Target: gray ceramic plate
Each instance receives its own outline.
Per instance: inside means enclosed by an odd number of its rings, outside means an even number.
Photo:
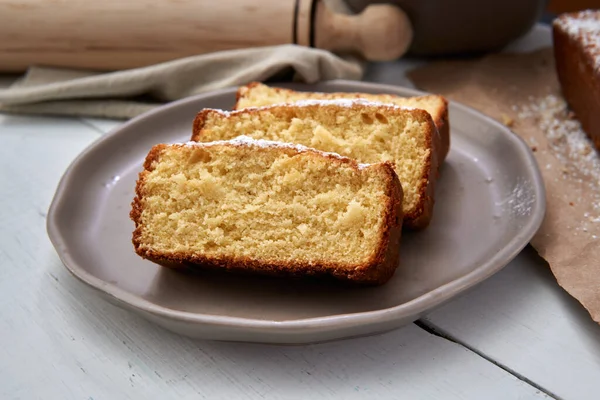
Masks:
[[[62,178],[48,214],[48,233],[64,264],[81,281],[95,288],[110,300],[143,316],[170,330],[194,337],[223,340],[281,343],[304,343],[371,334],[396,328],[416,320],[432,309],[499,271],[526,245],[540,225],[545,211],[545,196],[542,181],[533,156],[525,143],[504,126],[462,105],[450,104],[452,146],[439,181],[434,217],[427,231],[403,236],[401,264],[392,280],[384,286],[375,288],[354,288],[253,277],[207,274],[189,275],[161,268],[136,256],[131,243],[133,225],[128,216],[136,178],[146,153],[156,143],[188,141],[194,115],[204,107],[229,109],[233,104],[235,89],[227,89],[198,96],[170,104],[132,120],[96,142],[75,160]],[[409,96],[423,94],[406,88],[356,82],[334,81],[315,85],[286,85],[298,90],[383,92]]]

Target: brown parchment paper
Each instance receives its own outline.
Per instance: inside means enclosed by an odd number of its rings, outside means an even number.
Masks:
[[[556,111],[556,99],[564,105],[555,70],[552,49],[545,49],[527,54],[497,54],[476,60],[444,61],[435,62],[409,72],[408,76],[418,88],[429,92],[441,94],[452,100],[466,104],[494,118],[508,126],[531,146],[544,179],[547,195],[547,212],[541,228],[530,243],[548,263],[559,284],[588,310],[594,321],[600,323],[600,195],[598,154],[590,145],[580,130],[572,113]]]

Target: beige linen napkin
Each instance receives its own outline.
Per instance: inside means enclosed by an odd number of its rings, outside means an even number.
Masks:
[[[104,117],[118,119],[127,119],[145,112],[164,103],[216,89],[245,84],[251,81],[258,81],[290,79],[312,83],[323,80],[338,79],[361,79],[363,67],[357,62],[343,59],[327,51],[293,45],[274,46],[218,52],[189,57],[141,68],[112,72],[99,72],[37,67],[31,67],[22,78],[9,88],[0,90],[0,112],[78,116]]]

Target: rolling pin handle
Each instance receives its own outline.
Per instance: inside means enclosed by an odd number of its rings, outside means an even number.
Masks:
[[[315,42],[315,47],[336,52],[350,52],[359,54],[369,61],[388,61],[396,59],[406,53],[412,41],[413,33],[410,21],[406,14],[398,7],[390,4],[377,4],[367,7],[361,14],[355,15],[336,14],[329,10],[322,1],[317,1],[314,26]]]

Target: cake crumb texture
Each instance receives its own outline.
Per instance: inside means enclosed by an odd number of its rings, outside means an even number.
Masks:
[[[390,164],[379,164],[359,167],[356,161],[312,150],[259,145],[244,140],[233,144],[157,145],[150,152],[138,180],[131,216],[136,225],[133,241],[137,254],[167,266],[200,266],[244,270],[263,273],[293,275],[329,275],[362,283],[382,283],[388,280],[397,266],[402,214],[402,188]]]
[[[380,104],[369,105],[355,104],[351,107],[341,107],[334,104],[310,104],[302,106],[283,104],[256,109],[252,108],[226,113],[217,110],[205,109],[195,119],[192,140],[203,142],[232,139],[241,134],[257,139],[273,140],[298,144],[352,158],[361,163],[391,162],[402,184],[404,195],[403,204],[406,228],[421,229],[429,225],[434,201],[434,185],[438,164],[433,137],[436,132],[432,119],[428,113],[421,109],[407,110]]]
[[[273,87],[257,82],[253,82],[238,89],[235,109],[266,106],[275,104],[314,100],[353,99],[359,98],[379,103],[391,104],[401,107],[423,109],[430,114],[437,128],[436,139],[439,143],[436,147],[438,152],[437,156],[440,163],[444,161],[449,151],[450,145],[450,129],[448,115],[448,102],[443,96],[435,95],[430,95],[410,97],[403,97],[387,94],[378,94],[343,92],[324,93],[320,92],[303,92]]]

